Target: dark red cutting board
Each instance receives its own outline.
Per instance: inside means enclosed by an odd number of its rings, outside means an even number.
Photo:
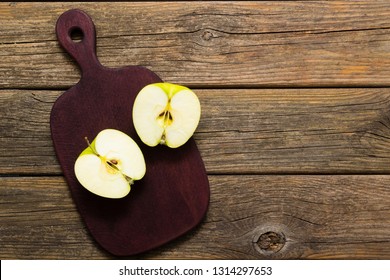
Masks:
[[[53,106],[50,119],[52,139],[57,156],[77,208],[92,236],[105,249],[116,256],[127,256],[137,254],[155,248],[184,234],[199,224],[207,211],[210,193],[208,180],[202,159],[193,138],[180,148],[174,149],[163,146],[151,148],[143,144],[135,132],[132,120],[132,107],[137,94],[145,85],[162,81],[157,75],[148,69],[138,66],[132,66],[114,69],[101,66],[96,55],[96,37],[94,24],[87,14],[79,10],[70,10],[61,15],[57,22],[56,31],[60,45],[75,59],[81,70],[81,78],[78,83],[60,96]],[[143,179],[135,182],[129,195],[121,199],[110,199],[97,196],[82,187],[75,177],[74,164],[78,156],[86,147],[85,137],[92,141],[100,131],[107,128],[117,129],[126,133],[136,141],[144,153],[147,171]],[[74,32],[83,34],[80,42],[71,39]]]

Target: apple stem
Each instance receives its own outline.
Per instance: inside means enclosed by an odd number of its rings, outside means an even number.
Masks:
[[[94,148],[93,148],[88,139],[88,137],[85,137],[85,141],[86,141],[89,148],[91,148],[92,152],[99,157],[101,157]]]

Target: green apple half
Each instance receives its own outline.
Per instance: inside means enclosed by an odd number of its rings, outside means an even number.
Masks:
[[[139,147],[133,139],[126,134],[118,130],[112,129],[105,129],[98,134],[91,144],[86,139],[88,146],[79,156],[75,162],[74,169],[76,177],[82,186],[91,192],[97,195],[108,198],[121,198],[125,196],[130,192],[133,182],[140,179],[145,175],[146,167],[144,157]]]
[[[154,83],[146,86],[139,92],[135,100],[133,108],[133,120],[134,126],[139,137],[146,145],[154,147],[159,144],[162,144],[172,148],[176,148],[186,143],[194,133],[199,123],[201,112],[200,103],[198,98],[195,93],[186,87],[169,83]]]

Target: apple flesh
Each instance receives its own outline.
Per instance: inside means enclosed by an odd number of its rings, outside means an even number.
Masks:
[[[199,100],[195,93],[186,87],[169,83],[155,83],[146,86],[139,92],[135,100],[133,108],[133,122],[137,133],[141,140],[147,145],[153,147],[159,144],[165,145],[171,148],[176,148],[186,143],[194,133],[199,123],[201,111]]]
[[[75,163],[74,169],[76,177],[82,186],[91,192],[97,195],[108,198],[121,198],[125,196],[130,192],[133,182],[140,179],[145,175],[146,167],[144,157],[139,147],[133,139],[126,134],[118,130],[112,129],[105,129],[98,134],[91,144],[86,139],[88,146],[79,156]]]

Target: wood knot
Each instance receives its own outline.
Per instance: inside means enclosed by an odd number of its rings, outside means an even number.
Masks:
[[[207,30],[205,30],[202,35],[203,36],[201,36],[203,40],[208,41],[210,41],[214,36],[214,35],[211,31]]]
[[[264,254],[271,254],[279,252],[284,246],[286,242],[286,239],[283,233],[279,233],[272,231],[267,231],[259,236],[257,240],[255,240],[254,244],[256,249],[260,252]]]

